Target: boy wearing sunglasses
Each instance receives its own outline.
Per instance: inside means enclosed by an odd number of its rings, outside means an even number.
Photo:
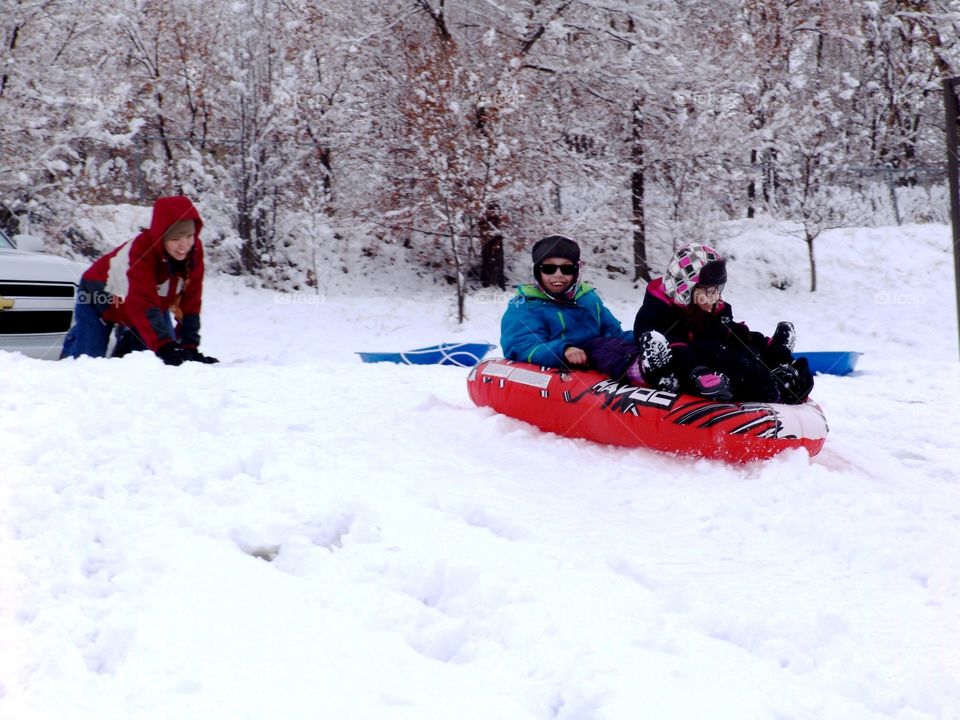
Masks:
[[[616,345],[637,354],[631,333],[623,331],[620,321],[606,308],[596,290],[580,278],[580,249],[577,243],[565,236],[552,235],[537,241],[532,250],[534,283],[520,285],[515,296],[509,303],[501,324],[501,346],[507,359],[527,362],[548,367],[587,367],[599,339],[609,339]]]

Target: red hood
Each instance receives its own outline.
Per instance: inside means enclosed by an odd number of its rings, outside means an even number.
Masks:
[[[150,227],[148,232],[153,240],[160,240],[168,228],[175,223],[182,220],[193,220],[195,224],[195,243],[198,239],[203,224],[199,214],[189,198],[182,196],[161,197],[157,199],[154,205]]]

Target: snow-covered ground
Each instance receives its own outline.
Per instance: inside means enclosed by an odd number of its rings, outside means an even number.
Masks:
[[[119,360],[44,362],[0,352],[0,718],[12,720],[363,719],[593,720],[674,719],[948,719],[960,716],[960,458],[955,405],[960,386],[949,230],[941,225],[828,232],[818,243],[820,290],[807,293],[804,245],[760,228],[720,242],[732,259],[727,294],[739,318],[769,333],[780,318],[796,321],[802,350],[863,350],[856,375],[819,377],[815,394],[832,431],[819,457],[796,452],[743,467],[567,440],[471,405],[460,368],[360,364],[353,351],[411,348],[454,339],[497,341],[503,297],[482,293],[463,328],[451,321],[452,298],[382,289],[376,277],[320,295],[282,295],[213,276],[205,292],[204,350],[224,360],[220,366],[166,367],[146,353]],[[593,273],[610,307],[628,324],[640,301],[640,290]]]

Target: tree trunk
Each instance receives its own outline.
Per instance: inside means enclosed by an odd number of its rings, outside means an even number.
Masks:
[[[780,186],[776,163],[778,155],[776,148],[769,147],[764,150],[762,159],[763,175],[763,195],[764,203],[769,205],[772,199],[777,199],[778,191]]]
[[[817,236],[809,231],[811,230],[805,230],[805,238],[808,248],[808,252],[810,271],[810,276],[811,280],[810,291],[815,292],[817,288],[817,281],[816,264],[814,252],[814,241]]]
[[[252,173],[248,160],[248,148],[246,140],[246,127],[244,122],[241,127],[240,164],[239,172],[240,174],[237,198],[237,233],[242,241],[241,250],[241,267],[244,272],[255,273],[260,267],[261,261],[256,243],[256,229],[253,214],[253,182]],[[242,112],[241,119],[245,120],[246,114]]]
[[[236,228],[239,237],[242,241],[240,255],[242,272],[254,273],[260,268],[260,259],[255,240],[255,231],[254,222],[250,206],[250,199],[246,187],[248,182],[245,177],[242,182],[242,188],[237,201],[237,215]]]
[[[501,290],[505,289],[504,254],[503,249],[503,237],[500,231],[502,220],[498,203],[489,203],[478,225],[481,238],[481,282],[483,287],[498,286]]]
[[[651,277],[647,257],[645,215],[645,184],[643,118],[642,101],[638,98],[633,102],[632,135],[633,146],[632,150],[633,170],[631,174],[631,190],[632,220],[634,227],[633,239],[634,271],[634,281],[641,280],[650,281]]]
[[[465,302],[466,288],[465,277],[458,238],[456,231],[451,231],[451,246],[452,254],[455,264],[455,274],[457,305],[457,314],[458,324],[463,324],[465,317]]]
[[[324,203],[324,212],[328,215],[334,215],[332,179],[332,166],[331,157],[332,149],[328,146],[323,146],[318,149],[319,159],[324,171],[321,180]]]
[[[16,49],[19,32],[21,26],[18,24],[14,26],[10,36],[10,41],[8,45],[8,49],[12,54]],[[10,75],[5,71],[0,77],[0,96],[2,96],[10,78]],[[10,67],[10,65],[6,65],[5,68]]]
[[[171,147],[166,128],[166,123],[163,111],[163,95],[158,92],[156,98],[158,110],[157,117],[157,130],[159,139],[163,150],[167,168],[172,176],[173,185],[177,194],[184,194],[179,177],[178,170]]]

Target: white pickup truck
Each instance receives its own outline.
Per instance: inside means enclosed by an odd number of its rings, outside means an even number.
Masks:
[[[74,307],[81,274],[86,269],[84,265],[41,252],[43,243],[27,236],[19,236],[16,244],[0,229],[0,351],[19,352],[31,357],[55,360],[59,358],[64,336],[72,324]]]

